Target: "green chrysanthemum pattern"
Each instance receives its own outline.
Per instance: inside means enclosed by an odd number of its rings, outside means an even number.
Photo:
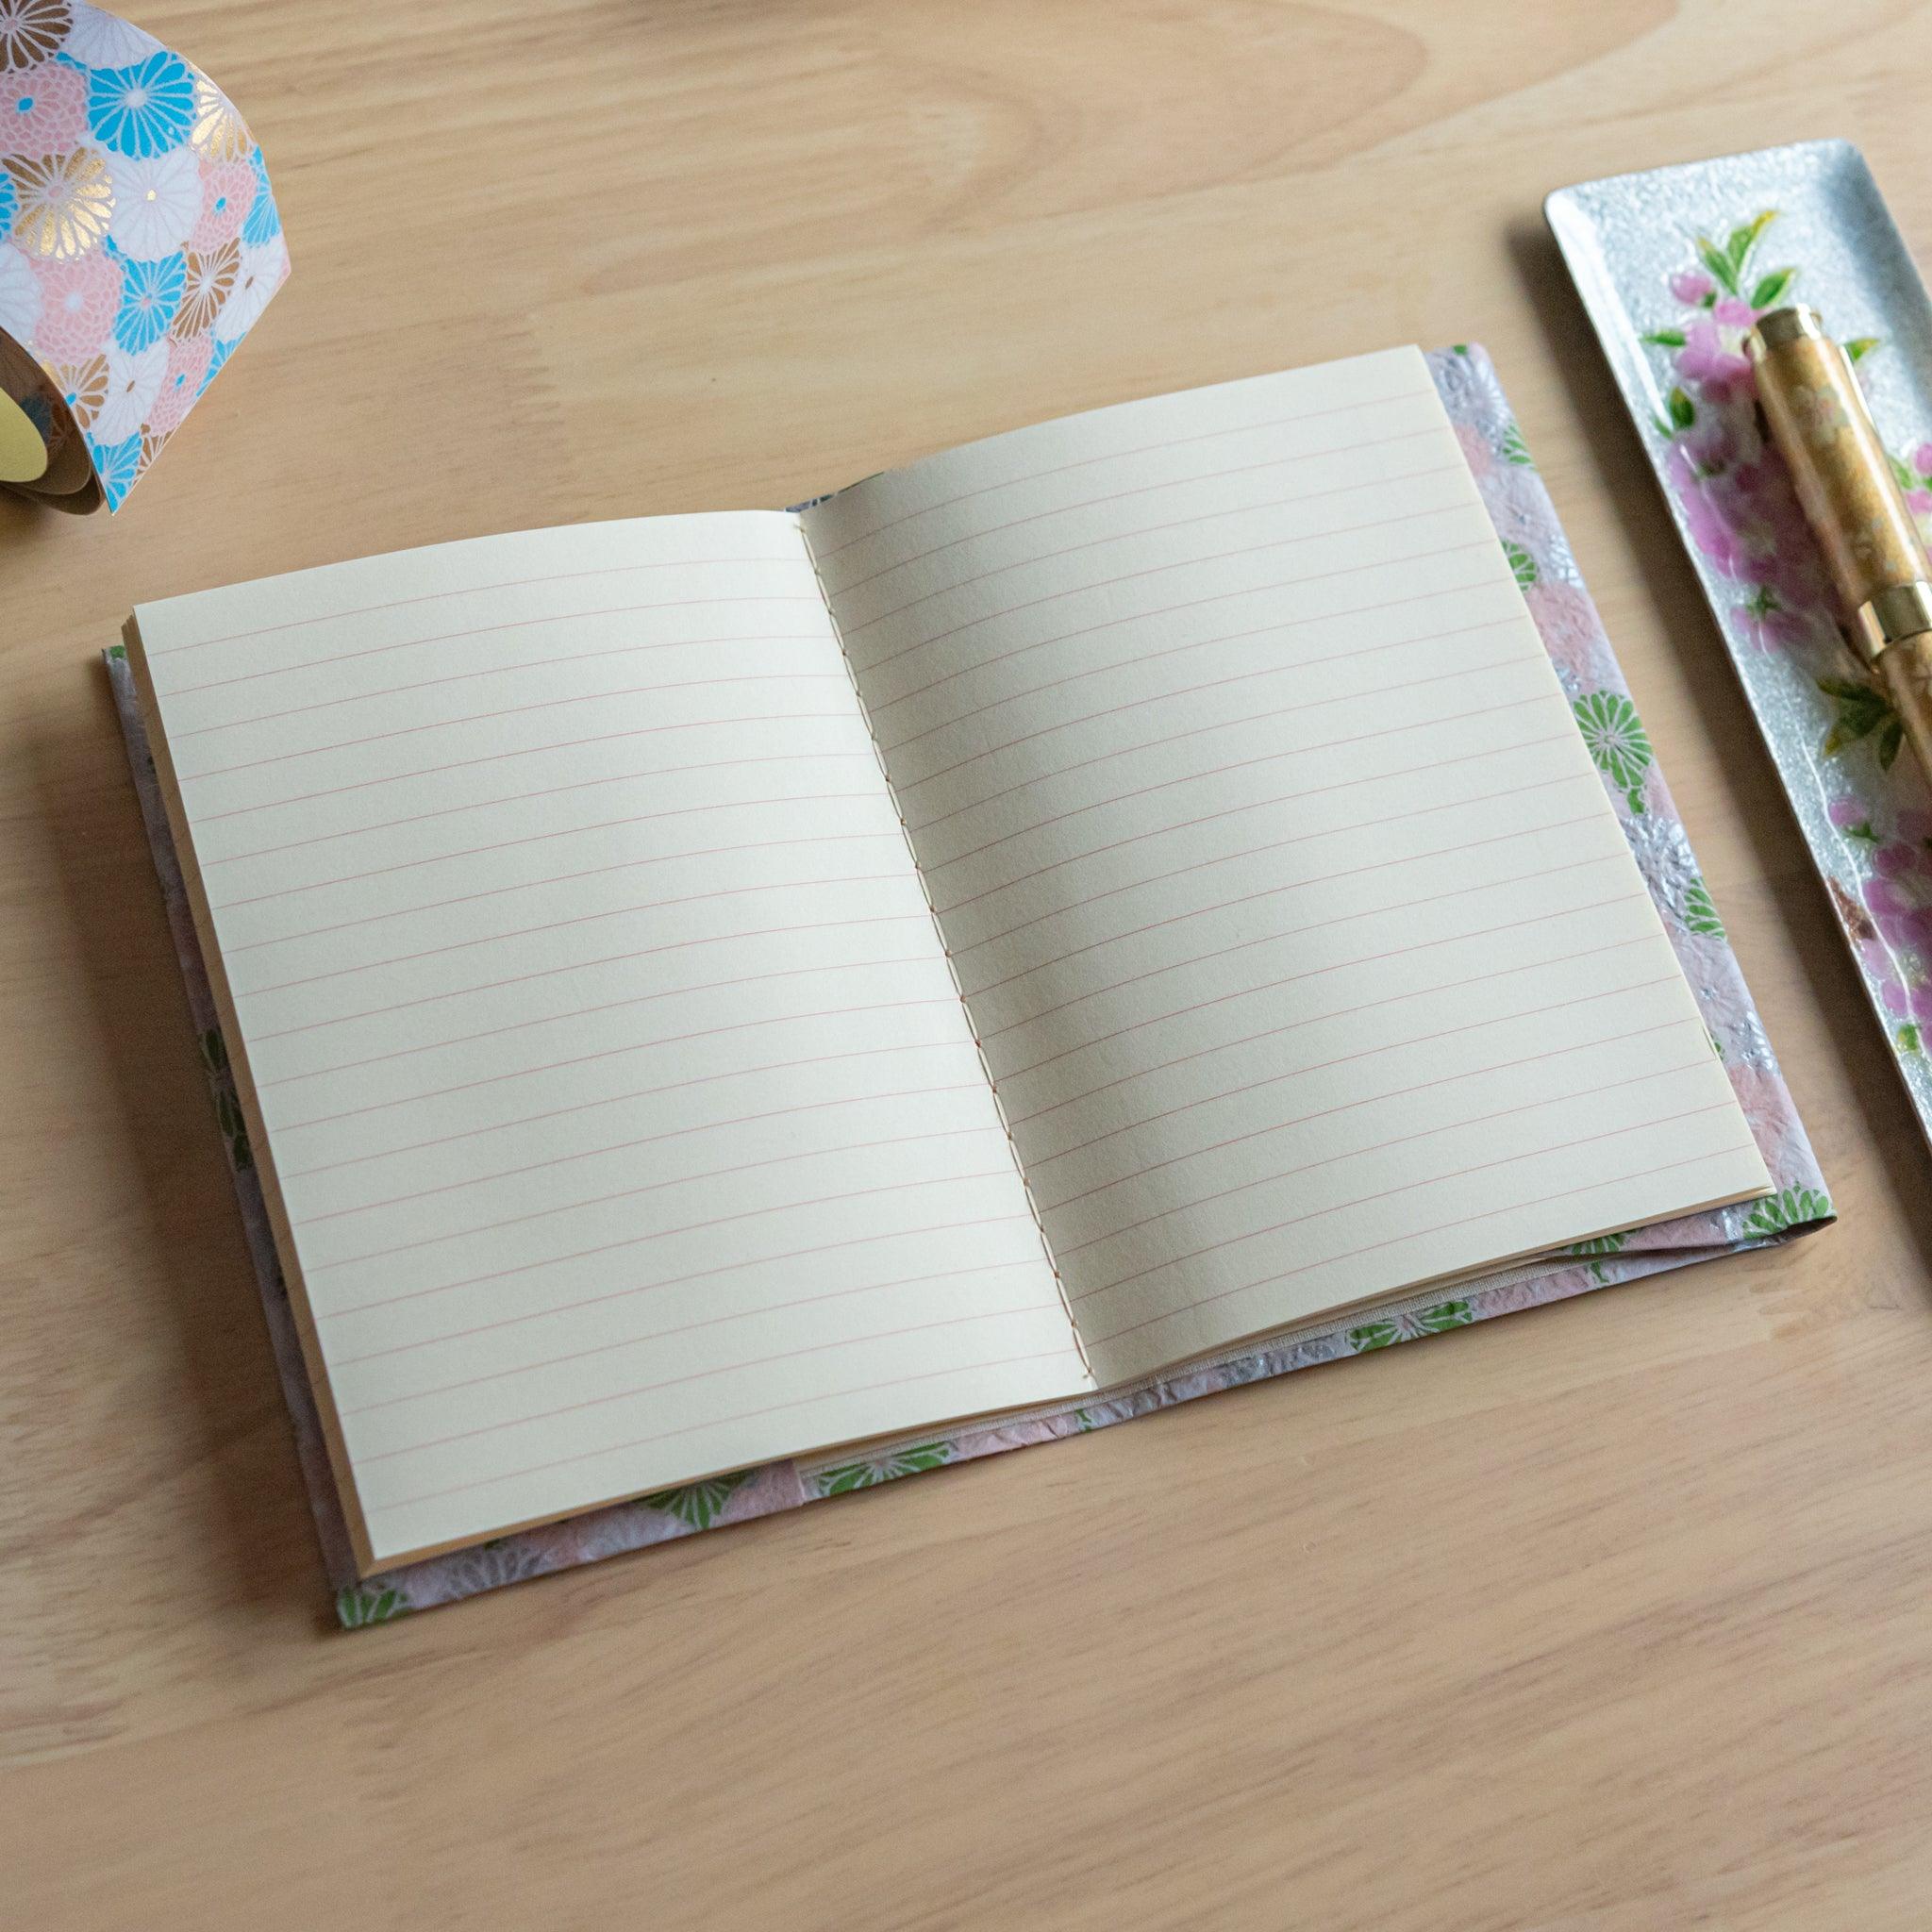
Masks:
[[[1641,816],[1646,810],[1642,795],[1646,776],[1654,759],[1653,750],[1634,706],[1627,697],[1609,691],[1594,691],[1575,700],[1572,708],[1593,760],[1614,786],[1624,792],[1632,814]]]
[[[1468,1324],[1474,1320],[1474,1307],[1467,1299],[1453,1299],[1409,1313],[1379,1319],[1349,1329],[1345,1338],[1353,1353],[1360,1354]]]
[[[1829,1218],[1833,1211],[1828,1196],[1819,1191],[1803,1188],[1790,1188],[1756,1204],[1744,1223],[1744,1233],[1768,1239],[1811,1222]]]
[[[1601,1257],[1621,1252],[1628,1242],[1631,1234],[1626,1230],[1571,1244],[1566,1252],[1578,1257]]]
[[[1695,878],[1685,892],[1682,912],[1683,922],[1687,929],[1693,934],[1724,940],[1726,936],[1724,927],[1702,876]]]
[[[883,1456],[831,1467],[817,1472],[812,1481],[819,1496],[831,1496],[882,1484],[911,1474],[920,1473],[941,1466],[953,1457],[953,1445],[943,1441],[934,1441],[891,1452]]]
[[[391,1588],[375,1589],[364,1586],[355,1586],[341,1591],[336,1598],[339,1620],[345,1628],[356,1628],[390,1621],[408,1613],[409,1607],[399,1591]]]
[[[710,1527],[719,1518],[730,1497],[749,1480],[755,1472],[746,1471],[710,1478],[647,1495],[642,1499],[643,1506],[674,1516],[694,1531]]]

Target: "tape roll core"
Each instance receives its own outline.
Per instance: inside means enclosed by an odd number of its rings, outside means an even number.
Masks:
[[[45,441],[29,415],[14,398],[0,390],[0,483],[30,484],[45,476],[51,456]]]

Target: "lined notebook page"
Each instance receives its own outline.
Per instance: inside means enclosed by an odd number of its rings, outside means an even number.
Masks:
[[[1091,1387],[794,520],[751,513],[653,520],[448,545],[142,608],[137,618],[192,869],[290,1274],[325,1374],[372,1562],[801,1450]]]
[[[1108,409],[998,438],[867,482],[808,512],[805,525],[1095,1372],[1108,1382],[1415,1282],[1763,1190],[1763,1169],[1418,352],[1407,350]]]

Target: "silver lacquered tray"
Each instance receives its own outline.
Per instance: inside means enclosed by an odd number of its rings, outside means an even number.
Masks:
[[[1830,586],[1777,453],[1763,440],[1742,340],[1758,312],[1796,300],[1810,304],[1848,349],[1922,532],[1932,539],[1932,303],[1861,154],[1848,142],[1822,140],[1578,184],[1549,195],[1544,210],[1642,441],[1928,1140],[1932,1140],[1932,802],[1888,701],[1844,648]]]

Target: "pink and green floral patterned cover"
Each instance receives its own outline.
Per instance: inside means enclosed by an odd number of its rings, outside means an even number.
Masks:
[[[1565,1256],[1326,1322],[1114,1393],[1001,1420],[925,1433],[866,1452],[784,1461],[643,1497],[358,1581],[344,1527],[125,657],[119,646],[107,654],[139,791],[223,1132],[341,1624],[359,1627],[510,1583],[1012,1448],[1054,1441],[1245,1383],[1351,1357],[1742,1249],[1786,1241],[1833,1218],[1824,1184],[1602,627],[1486,355],[1461,344],[1428,358],[1475,479],[1670,934],[1778,1190],[1772,1198],[1587,1242]]]

